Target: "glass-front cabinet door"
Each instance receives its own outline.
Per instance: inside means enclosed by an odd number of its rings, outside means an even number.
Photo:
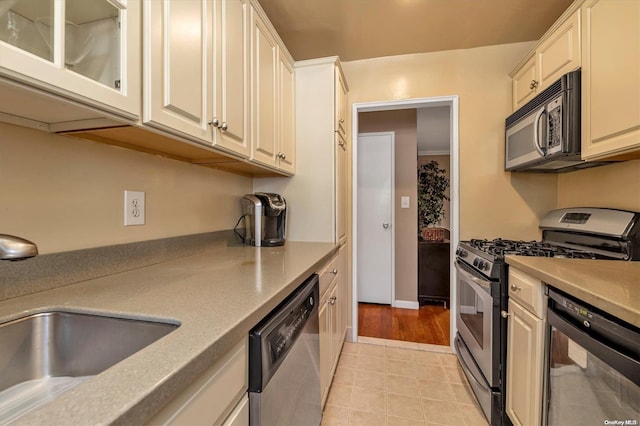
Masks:
[[[0,76],[58,93],[98,108],[132,119],[138,118],[140,108],[140,0],[0,0]]]

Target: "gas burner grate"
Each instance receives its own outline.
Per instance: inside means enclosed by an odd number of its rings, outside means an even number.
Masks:
[[[496,257],[501,258],[507,255],[515,255],[541,257],[553,257],[572,258],[595,259],[596,255],[590,252],[565,248],[538,241],[508,240],[499,238],[494,240],[480,239],[473,239],[469,242],[472,247]]]

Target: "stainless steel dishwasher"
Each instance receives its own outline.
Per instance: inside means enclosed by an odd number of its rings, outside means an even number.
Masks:
[[[322,414],[321,403],[319,329],[318,309],[319,295],[318,274],[313,274],[251,331],[249,338],[249,384],[250,426],[311,425],[320,425]]]

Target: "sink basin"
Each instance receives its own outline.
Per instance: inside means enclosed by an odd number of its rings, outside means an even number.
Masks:
[[[91,377],[96,375],[161,338],[177,328],[177,324],[155,321],[126,319],[92,314],[61,312],[44,312],[0,324],[0,424],[9,423],[24,414],[48,402]]]

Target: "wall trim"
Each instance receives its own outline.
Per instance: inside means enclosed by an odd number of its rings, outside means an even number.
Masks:
[[[392,307],[399,308],[408,309],[412,309],[416,310],[419,309],[419,302],[415,301],[394,300]]]

